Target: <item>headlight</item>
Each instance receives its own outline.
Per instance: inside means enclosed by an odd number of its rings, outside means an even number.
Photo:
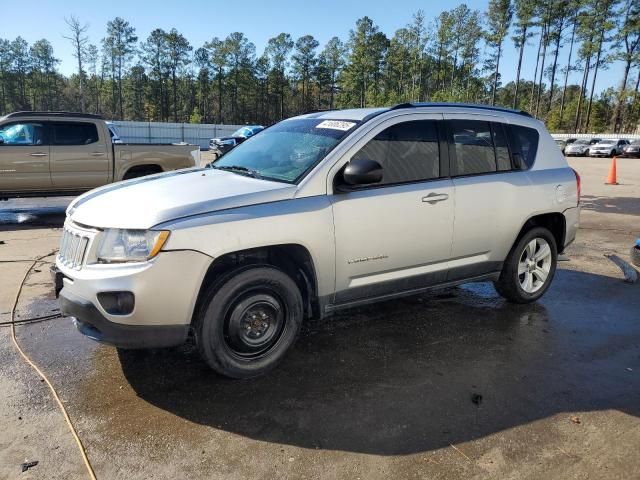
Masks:
[[[97,252],[97,259],[99,263],[143,262],[156,256],[169,237],[169,231],[136,230],[114,229],[107,229],[102,232],[100,241]]]

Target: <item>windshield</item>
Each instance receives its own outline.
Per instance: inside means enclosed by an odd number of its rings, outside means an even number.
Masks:
[[[260,134],[244,142],[210,165],[214,168],[220,168],[242,174],[250,173],[254,176],[272,180],[295,183],[313,166],[323,158],[356,126],[357,122],[313,119],[294,119],[283,121],[265,130]]]
[[[617,143],[613,140],[603,140],[599,142],[600,144],[607,145]]]
[[[574,142],[575,145],[588,145],[589,143],[589,141],[585,139],[579,139]]]
[[[234,137],[250,137],[262,129],[258,127],[242,127],[234,132],[231,136]]]

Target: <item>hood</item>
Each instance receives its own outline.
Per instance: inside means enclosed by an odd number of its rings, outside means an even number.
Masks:
[[[164,222],[188,216],[221,210],[293,198],[297,187],[291,184],[262,180],[213,169],[191,169],[165,173],[117,183],[88,192],[78,198],[69,206],[67,213],[74,222],[100,228],[114,228],[147,229]]]
[[[590,147],[595,148],[611,148],[615,147],[615,144],[596,143]]]

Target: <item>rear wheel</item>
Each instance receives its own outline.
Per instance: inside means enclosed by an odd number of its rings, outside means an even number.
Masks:
[[[536,227],[524,234],[510,252],[504,264],[499,279],[495,284],[497,291],[508,300],[517,303],[530,303],[541,297],[549,287],[555,273],[557,261],[557,248],[555,238],[548,229],[541,227]]]
[[[127,180],[135,178],[143,177],[149,175],[160,173],[162,170],[158,167],[152,167],[138,168],[134,167],[127,171],[123,177],[123,180]]]
[[[203,359],[211,368],[223,375],[233,378],[246,378],[261,375],[275,367],[284,357],[297,338],[303,318],[303,303],[300,291],[295,283],[287,274],[273,267],[253,267],[234,274],[211,288],[207,294],[194,328],[196,343]]]

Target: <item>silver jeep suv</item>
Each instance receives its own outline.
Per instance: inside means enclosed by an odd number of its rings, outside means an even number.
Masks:
[[[97,189],[78,197],[69,207],[56,267],[62,311],[74,318],[78,329],[91,338],[125,348],[160,347],[183,343],[191,330],[204,361],[219,373],[236,378],[256,376],[274,367],[292,346],[305,318],[326,316],[338,310],[466,282],[493,280],[498,292],[511,302],[525,303],[537,300],[551,286],[558,255],[574,239],[578,225],[580,181],[540,121],[520,112],[482,106],[432,103],[399,105],[392,108],[362,109],[310,113],[280,122],[243,143],[207,168],[181,170],[128,181]]]

